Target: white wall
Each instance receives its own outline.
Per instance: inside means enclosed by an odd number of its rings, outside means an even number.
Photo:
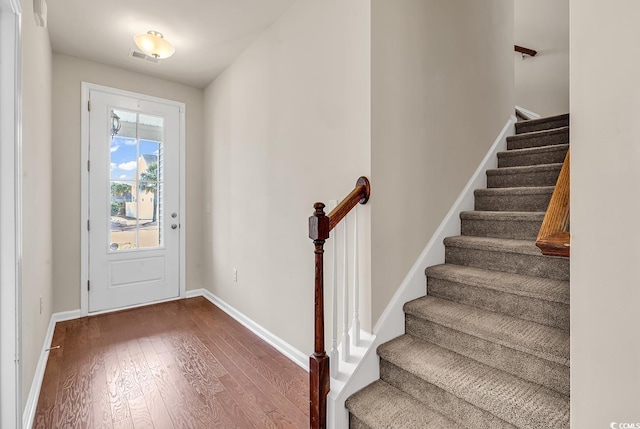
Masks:
[[[54,292],[52,286],[52,189],[51,185],[52,165],[51,129],[52,125],[51,103],[52,97],[51,62],[51,49],[47,29],[36,27],[33,15],[32,1],[26,0],[22,2],[22,35],[23,39],[22,54],[22,87],[23,197],[22,210],[23,214],[22,325],[22,369],[23,405],[28,395],[50,319]],[[44,304],[40,313],[40,296]]]
[[[372,316],[374,324],[378,318],[485,154],[513,112],[513,3],[500,0],[483,1],[465,0],[450,2],[431,0],[372,0],[372,180],[374,193],[372,200]]]
[[[305,353],[312,352],[314,285],[313,245],[308,236],[308,218],[313,212],[313,202],[342,198],[354,188],[357,176],[370,174],[370,17],[368,0],[342,1],[299,0],[239,58],[205,90],[206,144],[204,161],[206,198],[212,209],[205,219],[205,261],[209,290],[259,324]],[[361,206],[362,231],[368,236],[368,206]],[[363,284],[368,283],[369,255],[367,251],[363,256]],[[233,282],[233,268],[238,268],[238,283]],[[364,324],[370,326],[367,309]]]
[[[81,259],[80,236],[80,183],[82,163],[80,158],[81,142],[80,128],[81,114],[81,82],[84,81],[186,103],[186,220],[187,224],[186,251],[186,290],[202,288],[202,223],[204,208],[202,197],[203,96],[203,90],[64,55],[53,54],[53,248],[54,252],[53,277],[55,291],[54,312],[80,309],[80,267]]]
[[[569,111],[569,0],[516,0],[514,4],[515,12],[515,44],[536,50],[538,53],[535,58],[527,57],[524,61],[519,53],[514,53],[515,77],[515,101],[517,105],[544,116],[566,113]]]
[[[640,29],[636,22],[640,14],[640,3],[634,0],[617,0],[608,2],[573,0],[571,4],[571,213],[572,254],[571,260],[571,428],[609,428],[611,423],[640,423],[640,336],[639,325],[640,293],[640,224],[637,219],[640,208],[640,84],[640,58],[637,54]]]

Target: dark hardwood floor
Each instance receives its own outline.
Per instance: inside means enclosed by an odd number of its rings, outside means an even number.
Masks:
[[[58,323],[55,330],[52,345],[61,347],[50,351],[33,428],[304,428],[308,427],[308,374],[300,368],[204,298],[193,298]]]

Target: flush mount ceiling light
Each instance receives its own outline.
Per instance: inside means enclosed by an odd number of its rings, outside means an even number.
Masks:
[[[155,31],[149,31],[145,34],[139,34],[134,37],[134,41],[139,48],[148,55],[157,59],[164,59],[169,57],[174,54],[175,48],[163,37],[162,33]]]

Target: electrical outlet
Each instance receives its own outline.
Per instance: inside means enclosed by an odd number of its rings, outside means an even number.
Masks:
[[[238,279],[238,272],[237,268],[234,268],[233,273],[233,277],[234,283],[237,283]]]
[[[39,313],[42,314],[43,310],[43,299],[41,295],[39,298]]]

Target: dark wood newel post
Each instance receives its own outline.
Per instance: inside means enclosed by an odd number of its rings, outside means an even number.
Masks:
[[[324,300],[323,261],[324,245],[329,236],[330,231],[358,204],[367,204],[370,194],[370,182],[365,176],[358,178],[355,188],[327,216],[324,211],[325,205],[321,202],[316,202],[314,206],[315,212],[309,219],[309,237],[313,240],[315,247],[315,296],[314,319],[314,352],[310,357],[309,371],[310,381],[310,429],[326,429],[327,396],[330,390],[330,362],[325,350],[324,313]]]
[[[315,246],[315,293],[314,326],[315,337],[314,344],[314,352],[310,357],[310,429],[326,429],[326,397],[330,388],[330,377],[329,358],[326,354],[324,340],[324,299],[323,262],[324,244],[329,235],[329,218],[325,215],[323,202],[314,203],[315,212],[309,219],[309,235]]]

